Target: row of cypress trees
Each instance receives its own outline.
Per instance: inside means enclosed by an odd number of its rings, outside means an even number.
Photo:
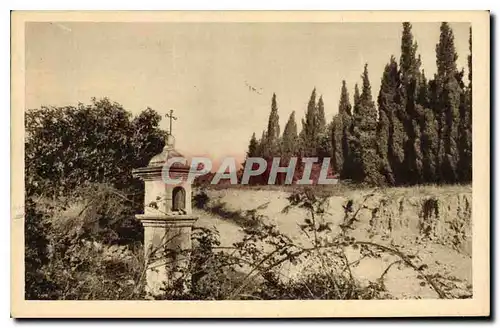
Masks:
[[[354,88],[353,105],[351,105],[347,84],[343,80],[338,112],[330,123],[326,123],[324,105],[322,96],[317,100],[316,89],[312,92],[302,124],[302,129],[299,134],[294,111],[291,114],[281,136],[280,132],[277,100],[274,94],[267,128],[259,140],[253,133],[247,153],[247,157],[281,157],[284,162],[292,156],[332,157],[332,169],[344,179],[378,185],[400,185],[428,183],[452,183],[471,182],[472,175],[472,36],[469,30],[468,85],[464,81],[464,70],[458,70],[453,31],[447,22],[440,25],[440,39],[436,46],[436,56],[437,72],[432,79],[428,80],[423,70],[417,44],[413,37],[410,23],[404,22],[399,63],[392,55],[384,70],[377,100],[373,100],[367,64],[363,68],[361,89],[356,83]]]

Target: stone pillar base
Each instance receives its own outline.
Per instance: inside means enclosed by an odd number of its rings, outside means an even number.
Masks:
[[[198,217],[187,215],[154,215],[142,214],[135,217],[142,222],[144,229],[144,242],[146,273],[146,293],[153,297],[162,294],[162,288],[170,286],[177,280],[182,279],[184,288],[189,288],[190,275],[189,271],[190,254],[192,246],[191,235],[192,228]]]

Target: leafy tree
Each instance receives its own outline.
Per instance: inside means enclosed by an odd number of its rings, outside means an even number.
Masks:
[[[134,118],[120,105],[105,98],[100,100],[93,99],[90,105],[79,104],[75,107],[45,107],[26,111],[25,170],[26,200],[33,198],[49,198],[59,201],[70,196],[85,200],[89,196],[84,194],[78,195],[77,191],[93,185],[101,184],[115,189],[124,194],[127,204],[122,211],[104,215],[100,222],[102,231],[108,228],[114,232],[118,242],[141,239],[141,224],[132,215],[142,208],[144,191],[142,183],[131,175],[133,168],[146,166],[151,158],[162,150],[166,133],[159,128],[161,116],[152,109],[147,109]]]
[[[47,196],[57,196],[84,184],[93,182],[107,183],[119,189],[138,188],[137,181],[131,175],[132,169],[146,165],[150,158],[161,151],[164,145],[165,132],[157,127],[162,117],[150,108],[131,120],[131,114],[120,105],[105,98],[100,100],[93,99],[90,105],[80,104],[76,107],[44,107],[40,109],[28,110],[25,117],[26,125],[25,159],[27,195],[42,193]]]
[[[45,274],[43,267],[49,263],[49,241],[47,237],[50,229],[50,225],[46,219],[46,214],[38,210],[34,201],[29,197],[25,203],[25,293],[25,299],[45,299],[49,298],[53,289],[57,287],[55,283]]]
[[[92,240],[108,244],[130,244],[142,239],[142,226],[133,216],[143,203],[142,183],[131,176],[132,169],[146,165],[153,156],[161,151],[164,145],[165,132],[159,129],[160,115],[149,108],[134,117],[120,105],[105,98],[100,100],[93,99],[90,105],[39,108],[26,111],[25,122],[26,132],[25,147],[26,173],[25,178],[26,194],[25,229],[26,297],[30,299],[41,299],[81,296],[77,293],[68,296],[66,292],[69,285],[78,283],[74,290],[81,286],[79,279],[87,275],[86,268],[92,267],[94,280],[99,269],[85,262],[76,272],[61,269],[70,267],[72,259],[82,256],[92,260],[87,250],[82,250],[82,242]],[[86,204],[74,220],[66,217],[72,215],[65,213],[65,224],[52,220],[56,212],[64,211],[67,205],[75,203]],[[97,192],[104,189],[109,192]],[[93,290],[92,294],[101,292]]]

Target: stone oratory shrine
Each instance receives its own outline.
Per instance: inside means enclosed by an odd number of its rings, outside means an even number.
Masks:
[[[192,206],[191,201],[192,189],[191,182],[186,179],[191,170],[190,166],[176,162],[169,167],[170,178],[182,178],[179,184],[173,185],[165,183],[162,177],[162,173],[165,164],[169,159],[183,157],[175,148],[175,139],[172,134],[172,128],[173,110],[166,116],[170,118],[170,129],[167,135],[166,143],[161,153],[154,156],[147,166],[133,170],[133,176],[142,179],[145,185],[144,206],[144,213],[135,216],[141,221],[144,228],[144,241],[146,276],[146,292],[151,297],[161,293],[161,288],[174,282],[178,279],[182,279],[186,289],[190,278],[188,273],[190,257],[190,252],[192,247],[191,236],[192,228],[198,217],[192,215]]]

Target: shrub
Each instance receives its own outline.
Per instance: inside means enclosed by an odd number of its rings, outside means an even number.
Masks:
[[[64,199],[53,200],[28,198],[26,202],[26,252],[25,256],[26,270],[26,298],[31,299],[121,299],[140,298],[143,266],[142,227],[133,217],[127,198],[114,189],[103,185],[90,185],[76,190]]]

